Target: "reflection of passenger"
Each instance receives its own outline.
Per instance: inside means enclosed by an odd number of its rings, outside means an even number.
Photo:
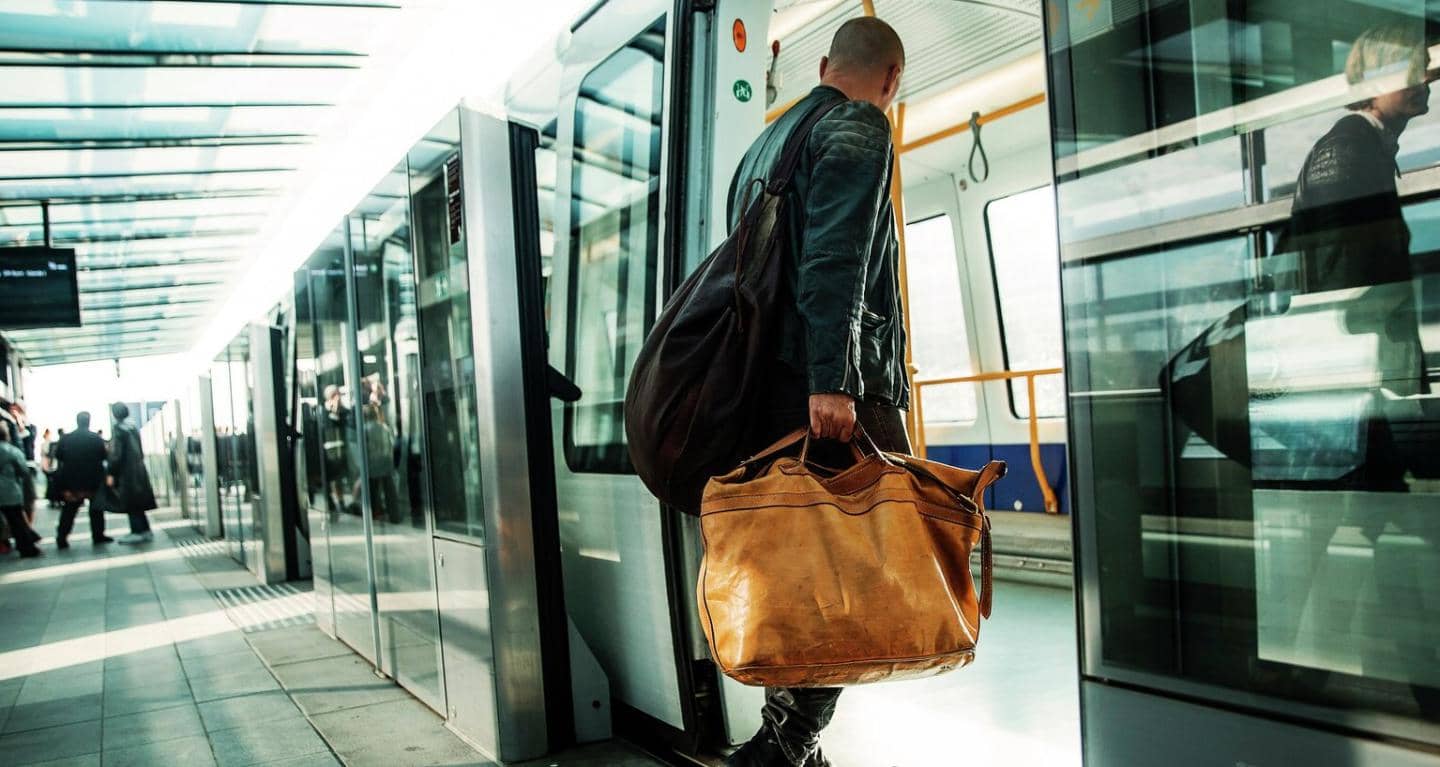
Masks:
[[[383,413],[379,405],[371,403],[364,406],[366,450],[368,476],[373,519],[386,519],[393,523],[399,523],[399,506],[396,502],[396,490],[393,455],[394,441],[393,433],[385,421]]]
[[[1425,391],[1424,368],[1412,282],[1409,229],[1404,219],[1396,184],[1398,138],[1411,119],[1428,112],[1428,55],[1420,29],[1413,25],[1374,28],[1363,33],[1355,42],[1346,62],[1346,77],[1352,87],[1396,77],[1396,89],[1350,105],[1352,113],[1339,120],[1313,147],[1299,173],[1289,225],[1275,248],[1291,277],[1278,286],[1302,295],[1360,288],[1362,293],[1338,293],[1306,303],[1312,311],[1322,308],[1338,319],[1348,338],[1374,338],[1374,369],[1367,375],[1390,395],[1403,397]],[[1358,467],[1332,486],[1337,489],[1404,491],[1404,461],[1396,454],[1389,430],[1380,414],[1372,411],[1359,436],[1363,449],[1356,457]],[[1299,451],[1292,460],[1307,460],[1304,451],[1317,445],[1288,444]],[[1300,362],[1281,361],[1282,368]]]
[[[1409,280],[1411,276],[1409,256],[1410,233],[1402,214],[1396,185],[1398,140],[1411,119],[1427,113],[1429,90],[1428,56],[1420,30],[1410,25],[1369,29],[1357,39],[1346,62],[1346,79],[1354,87],[1389,76],[1404,75],[1405,87],[1349,105],[1352,113],[1339,120],[1317,143],[1306,158],[1297,182],[1290,226],[1277,251],[1300,253],[1300,291],[1313,292]]]
[[[323,420],[322,427],[327,493],[331,511],[348,510],[345,495],[350,475],[350,452],[349,448],[350,408],[344,403],[341,388],[332,384],[324,387]]]
[[[1309,152],[1298,178],[1289,225],[1275,248],[1277,255],[1295,260],[1287,265],[1293,278],[1278,286],[1296,295],[1285,314],[1299,323],[1310,317],[1311,341],[1339,351],[1325,366],[1307,371],[1304,350],[1278,351],[1278,401],[1293,399],[1310,410],[1277,408],[1271,423],[1252,422],[1252,429],[1275,436],[1283,447],[1264,467],[1256,460],[1257,486],[1271,480],[1299,479],[1341,441],[1316,437],[1328,422],[1333,434],[1355,440],[1348,472],[1330,481],[1306,482],[1304,489],[1407,493],[1414,454],[1396,441],[1385,404],[1428,391],[1418,321],[1410,253],[1410,230],[1404,219],[1396,182],[1398,139],[1411,119],[1428,112],[1429,82],[1435,79],[1419,25],[1374,28],[1359,35],[1346,62],[1346,78],[1353,87],[1395,78],[1394,89],[1350,105],[1352,113],[1339,120]],[[1289,571],[1302,582],[1293,613],[1277,623],[1274,635],[1280,645],[1296,644],[1303,610],[1312,609],[1325,590],[1321,567],[1336,560],[1329,551],[1342,524],[1356,526],[1372,546],[1378,609],[1390,618],[1390,641],[1401,663],[1410,669],[1434,668],[1440,659],[1425,634],[1436,626],[1423,604],[1426,561],[1440,554],[1433,515],[1377,499],[1342,515],[1338,510],[1316,515],[1305,525],[1303,553],[1280,541],[1269,556],[1278,562],[1293,557],[1302,567]],[[1440,719],[1440,697],[1421,674],[1411,686],[1423,717]],[[1324,668],[1291,673],[1302,689],[1323,686],[1329,675]],[[1397,545],[1386,529],[1420,537],[1426,548]],[[1256,412],[1257,366],[1251,363],[1252,417]],[[1248,331],[1255,344],[1257,326],[1253,317]],[[1306,423],[1284,423],[1300,417]]]

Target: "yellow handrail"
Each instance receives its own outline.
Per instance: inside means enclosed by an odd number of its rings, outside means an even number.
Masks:
[[[918,428],[915,449],[917,455],[924,456],[926,449],[925,431],[922,398],[922,389],[927,386],[1017,379],[1022,377],[1026,379],[1029,408],[1029,444],[1032,467],[1041,491],[1046,511],[1052,514],[1058,513],[1058,500],[1048,480],[1041,458],[1039,446],[1038,418],[1035,397],[1035,377],[1045,375],[1058,375],[1064,371],[1061,367],[1018,371],[998,371],[959,376],[915,380],[913,385],[912,408]]]

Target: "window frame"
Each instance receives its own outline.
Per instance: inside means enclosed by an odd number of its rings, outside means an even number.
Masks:
[[[955,287],[960,314],[965,325],[965,332],[960,334],[964,346],[962,355],[970,362],[974,362],[977,350],[971,345],[970,326],[971,316],[965,289],[966,265],[964,249],[960,238],[955,236],[955,229],[960,223],[959,212],[943,209],[934,209],[933,211],[904,222],[905,234],[909,243],[909,227],[944,218],[948,220],[952,236],[952,256],[955,262],[957,281]],[[983,421],[984,404],[979,382],[971,382],[966,384],[951,384],[939,385],[935,388],[961,385],[969,387],[973,399],[974,411],[970,418],[963,420],[933,420],[921,413],[927,422],[926,428],[972,428]],[[911,314],[910,321],[914,322],[913,301],[906,306],[906,311]],[[914,345],[913,339],[907,339],[913,355]],[[908,294],[911,286],[907,284],[905,288]],[[907,262],[907,283],[909,275]]]
[[[989,213],[994,203],[1049,188],[1053,199],[1056,187],[1053,182],[1017,191],[988,200],[982,207],[981,214],[985,236],[987,254],[990,264],[991,285],[995,301],[995,311],[997,331],[1004,369],[1011,370],[1011,356],[1006,325]],[[1024,422],[1029,419],[1029,414],[1019,414],[1016,393],[1017,379],[1005,380],[1008,408],[1013,417]],[[1053,421],[1066,419],[1069,409],[1068,404],[1062,398],[1060,414],[1054,415],[1035,413],[1036,421]],[[1060,314],[1061,342],[1059,366],[1063,369],[1065,357],[1063,344],[1064,322],[1063,293],[1056,309]],[[1058,252],[1060,244],[1056,241],[1056,270],[1058,276],[1062,263]],[[1035,411],[1035,402],[1030,403],[1031,412]],[[1058,212],[1058,200],[1055,208]]]

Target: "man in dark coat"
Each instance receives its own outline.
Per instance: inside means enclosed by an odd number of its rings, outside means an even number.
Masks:
[[[131,533],[118,539],[121,544],[133,544],[151,542],[153,537],[146,512],[157,507],[148,472],[144,464],[144,457],[139,433],[135,426],[128,421],[129,411],[125,404],[117,402],[111,405],[112,425],[112,436],[109,447],[106,484],[114,489],[120,510],[129,516]]]
[[[56,547],[62,549],[68,548],[67,539],[73,528],[76,515],[81,504],[91,500],[105,481],[105,465],[107,448],[103,440],[89,429],[91,418],[90,413],[82,411],[76,415],[77,429],[61,437],[55,447],[54,457],[58,465],[52,479],[56,486],[62,504],[60,519],[56,535]],[[114,541],[105,535],[104,511],[92,503],[89,508],[92,541],[97,545]]]
[[[772,124],[754,142],[735,172],[729,202],[732,228],[756,179],[769,179],[789,138],[815,109],[830,109],[811,129],[790,187],[797,201],[787,222],[794,261],[785,265],[788,292],[780,312],[778,353],[768,373],[770,398],[759,418],[755,449],[807,422],[814,436],[847,442],[860,427],[885,451],[910,453],[904,418],[909,396],[899,289],[895,220],[889,194],[894,150],[886,110],[897,95],[905,58],[902,42],[891,27],[873,16],[849,20],[836,31],[828,55],[820,60],[820,85]],[[767,688],[760,731],[724,762],[731,767],[824,767],[830,764],[820,751],[819,734],[833,716],[840,688]]]

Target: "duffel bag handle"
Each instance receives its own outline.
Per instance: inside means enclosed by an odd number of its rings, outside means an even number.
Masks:
[[[808,427],[803,427],[791,431],[763,450],[750,457],[743,460],[740,465],[745,466],[757,463],[775,454],[792,446],[808,435]]]
[[[786,449],[803,440],[800,459],[803,464],[807,461],[810,438],[809,427],[800,427],[781,437],[769,446],[752,456],[743,460],[739,466],[747,466],[758,463]],[[868,448],[872,454],[889,463],[888,458],[857,421],[854,436],[849,444],[856,459],[860,460],[866,457],[860,445],[856,445],[857,439],[863,439],[863,445]]]
[[[851,440],[847,442],[853,457],[857,463],[864,460],[868,457],[862,446],[869,448],[870,454],[884,462],[891,463],[883,452],[873,441],[857,420]],[[808,452],[811,442],[811,436],[807,428],[804,435],[804,441],[799,458],[802,464],[809,465]]]

